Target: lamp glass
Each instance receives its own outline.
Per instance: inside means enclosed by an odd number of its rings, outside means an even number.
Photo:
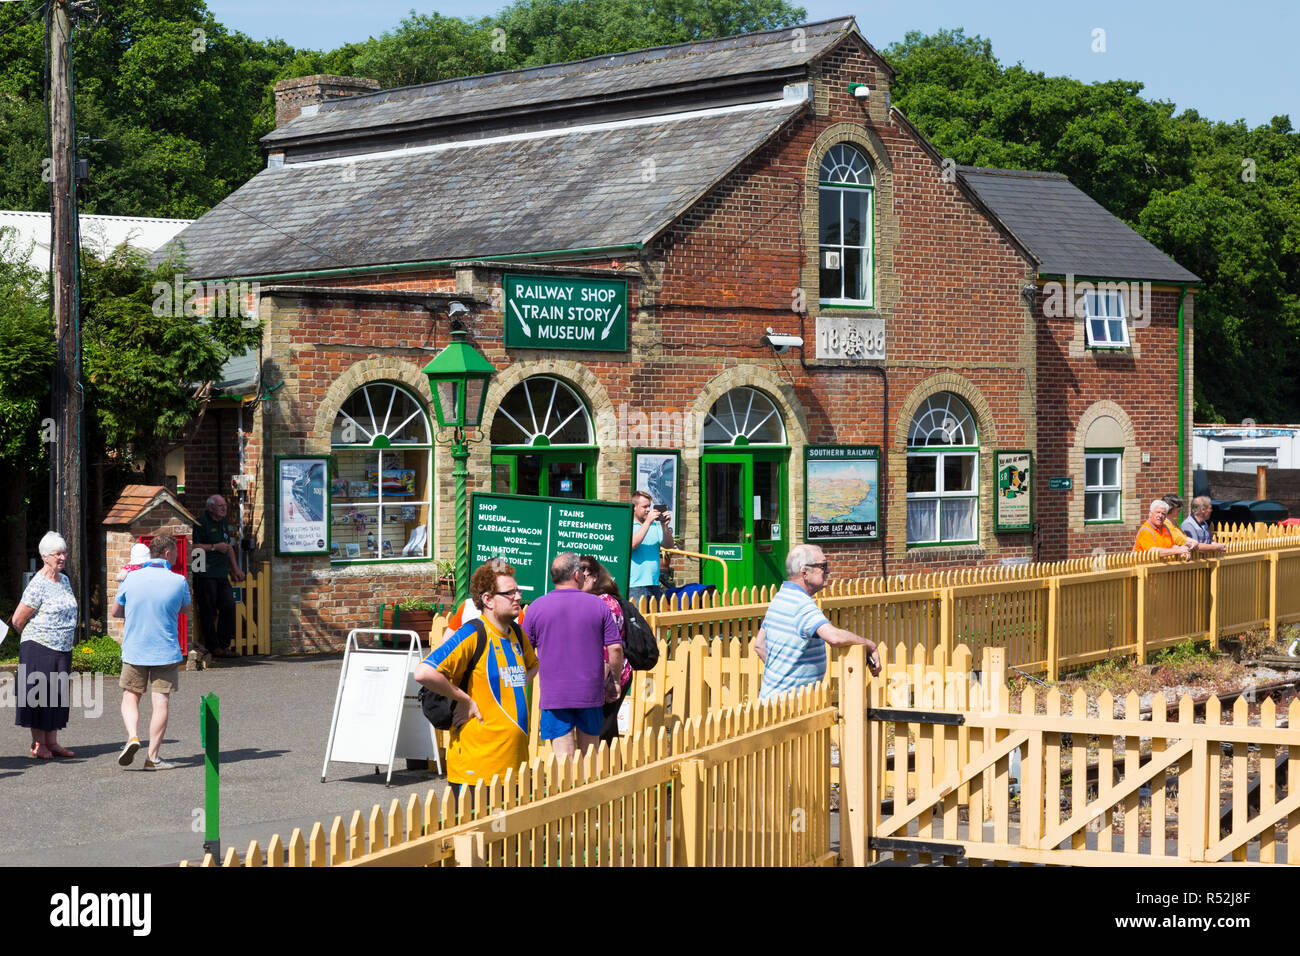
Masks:
[[[465,383],[465,394],[466,398],[465,413],[465,426],[470,427],[478,427],[481,422],[489,384],[488,378],[470,378]]]
[[[457,427],[460,412],[459,393],[461,383],[455,380],[441,380],[436,382],[435,394],[437,407],[436,411],[439,427]]]

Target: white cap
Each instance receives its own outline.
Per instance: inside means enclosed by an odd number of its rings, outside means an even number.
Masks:
[[[131,547],[129,563],[135,565],[142,565],[150,560],[150,550],[148,545],[141,543],[137,543]]]

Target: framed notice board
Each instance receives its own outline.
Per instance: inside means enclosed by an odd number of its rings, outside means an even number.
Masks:
[[[880,447],[872,445],[854,446],[809,445],[804,450],[805,541],[879,540]]]
[[[277,554],[330,554],[330,503],[329,458],[324,456],[276,456]]]
[[[1033,524],[1033,485],[1034,473],[1032,452],[1028,450],[999,450],[994,452],[995,482],[995,532],[1031,531]]]
[[[493,557],[501,557],[514,567],[523,602],[532,601],[553,589],[548,567],[555,556],[564,551],[593,555],[608,569],[622,593],[626,594],[630,567],[632,508],[630,504],[589,500],[477,493],[471,496],[469,554],[471,571]]]

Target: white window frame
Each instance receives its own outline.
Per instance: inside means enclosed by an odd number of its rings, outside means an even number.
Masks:
[[[817,224],[819,287],[821,270],[824,266],[828,253],[838,257],[842,293],[845,285],[845,250],[858,250],[863,265],[865,292],[864,298],[831,297],[819,298],[819,304],[829,306],[843,305],[869,308],[874,302],[874,175],[868,157],[852,143],[840,143],[828,150],[819,169],[818,220]],[[844,244],[844,195],[851,192],[866,193],[864,231],[861,244]],[[821,243],[820,201],[823,194],[835,194],[839,203],[839,241],[835,243]],[[850,157],[844,155],[846,150],[851,150],[863,165],[846,162]]]
[[[936,538],[925,540],[907,538],[908,547],[922,545],[962,545],[977,544],[979,539],[979,481],[980,456],[977,447],[935,451],[928,448],[909,449],[907,454],[908,462],[927,457],[936,459],[935,490],[924,492],[907,492],[907,505],[923,502],[933,502],[936,510],[935,522]],[[943,502],[957,499],[972,499],[974,503],[972,527],[975,535],[971,538],[943,539]],[[971,472],[972,481],[970,490],[946,490],[945,485],[945,459],[951,457],[970,458],[972,463]]]
[[[1107,349],[1122,349],[1130,347],[1130,342],[1124,298],[1121,292],[1113,290],[1102,291],[1098,290],[1083,294],[1086,341],[1088,348]],[[1113,337],[1112,323],[1118,321],[1121,335],[1118,339]],[[1100,323],[1102,335],[1095,334],[1094,323]]]
[[[964,401],[954,393],[938,392],[926,399],[914,414],[909,430],[908,463],[915,459],[936,458],[935,490],[918,492],[907,491],[908,515],[914,503],[934,501],[936,538],[928,539],[913,539],[908,521],[906,546],[966,545],[979,544],[980,526],[979,484],[981,465],[977,429],[973,415]],[[942,514],[943,500],[974,499],[973,538],[945,539],[943,535]],[[958,456],[972,458],[972,485],[971,489],[949,490],[945,488],[945,458]]]
[[[1086,524],[1122,523],[1123,459],[1123,451],[1085,451],[1084,460],[1084,520]],[[1115,460],[1115,472],[1118,482],[1111,484],[1105,482],[1105,461],[1111,459]],[[1089,483],[1089,462],[1098,462],[1097,472],[1098,482]],[[1114,504],[1114,516],[1106,516],[1104,506],[1108,496],[1113,496]],[[1097,516],[1089,516],[1093,513],[1090,505],[1092,501],[1096,501],[1103,506],[1097,509]]]

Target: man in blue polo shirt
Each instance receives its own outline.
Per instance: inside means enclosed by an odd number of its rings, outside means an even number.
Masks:
[[[120,767],[130,766],[141,745],[138,735],[139,703],[146,689],[151,690],[152,713],[145,770],[171,770],[175,765],[161,759],[159,753],[168,720],[169,694],[178,688],[179,663],[182,659],[178,635],[178,615],[188,611],[191,603],[189,586],[184,575],[174,573],[170,568],[176,557],[176,541],[170,534],[159,534],[149,543],[151,560],[128,576],[119,588],[112,612],[114,618],[124,618],[120,686],[123,691],[121,713],[129,739],[118,758]]]
[[[875,642],[831,624],[811,598],[827,585],[829,572],[828,563],[822,550],[815,545],[799,544],[789,550],[786,561],[787,580],[772,599],[754,645],[755,654],[764,662],[760,701],[822,681],[827,669],[826,645],[836,646],[862,643],[867,649],[869,667],[873,675],[879,675],[880,669]]]

